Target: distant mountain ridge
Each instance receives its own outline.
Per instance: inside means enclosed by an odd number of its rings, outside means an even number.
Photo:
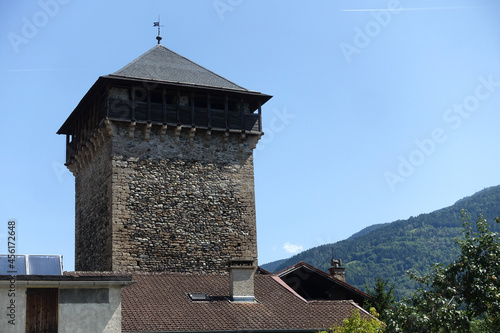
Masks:
[[[420,274],[426,274],[433,263],[448,263],[458,255],[458,247],[455,242],[455,237],[462,237],[461,210],[466,208],[472,221],[480,214],[484,214],[492,230],[500,232],[500,226],[494,221],[495,217],[500,216],[500,185],[486,188],[470,196],[461,199],[451,206],[403,220],[373,225],[363,229],[345,240],[330,244],[321,245],[302,252],[290,258],[262,265],[262,268],[272,272],[276,272],[293,265],[300,261],[304,261],[324,271],[328,271],[332,245],[335,249],[335,258],[341,258],[346,269],[346,281],[356,287],[363,290],[365,285],[372,286],[377,277],[396,283],[395,293],[399,297],[408,295],[418,287],[414,282],[408,279],[406,271],[411,269]]]
[[[362,236],[371,232],[377,229],[385,226],[390,223],[379,223],[381,224],[376,224],[366,227],[360,231],[352,235],[348,238],[346,239],[353,239]]]

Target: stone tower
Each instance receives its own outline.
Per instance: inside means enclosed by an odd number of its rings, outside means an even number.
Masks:
[[[91,271],[151,271],[227,273],[227,262],[235,257],[257,261],[257,249],[253,159],[253,150],[262,134],[261,107],[271,96],[245,89],[202,67],[158,44],[154,47],[115,73],[99,77],[58,131],[66,136],[66,165],[75,177],[75,269]]]

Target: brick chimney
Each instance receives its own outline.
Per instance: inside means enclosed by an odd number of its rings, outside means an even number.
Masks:
[[[256,270],[256,266],[254,266],[254,259],[240,258],[242,259],[234,259],[229,261],[230,290],[230,295],[231,301],[236,302],[255,302],[254,285],[254,275]]]
[[[342,281],[345,282],[345,268],[343,267],[330,267],[329,270],[330,275],[337,279]]]

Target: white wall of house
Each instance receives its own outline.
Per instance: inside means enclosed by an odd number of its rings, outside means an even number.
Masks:
[[[109,287],[109,303],[61,303],[61,298],[59,305],[59,333],[86,333],[90,332],[117,333],[121,332],[121,287]]]
[[[59,289],[58,319],[58,333],[121,333],[121,289],[124,285],[115,283],[94,286],[87,284],[80,285],[76,283],[65,284],[45,282],[38,284],[34,282],[19,281],[14,284],[14,289],[6,280],[0,282],[0,333],[24,333],[26,322],[26,294],[27,288],[42,288],[47,287]]]
[[[25,320],[26,298],[26,287],[18,285],[18,284],[14,282],[12,283],[0,285],[0,324],[1,332],[10,333],[25,333]]]

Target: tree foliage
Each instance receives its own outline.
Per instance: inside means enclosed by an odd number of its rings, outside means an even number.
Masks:
[[[410,278],[425,285],[415,292],[412,297],[397,304],[390,312],[390,318],[387,322],[388,332],[500,332],[500,283],[498,279],[500,275],[500,238],[498,233],[491,231],[484,217],[480,214],[475,225],[470,224],[468,214],[462,211],[462,219],[464,239],[456,239],[460,249],[460,253],[454,261],[447,265],[437,264],[433,266],[429,275],[419,277],[412,272]]]
[[[387,320],[386,311],[390,309],[393,305],[395,301],[394,292],[393,294],[395,284],[389,284],[389,281],[377,278],[373,289],[365,285],[365,289],[368,295],[371,297],[372,301],[364,305],[364,309],[370,309],[372,306],[380,315],[380,320],[384,322]]]
[[[383,332],[384,327],[384,323],[377,319],[378,315],[375,309],[371,307],[370,313],[373,317],[362,317],[359,310],[353,311],[350,317],[346,318],[341,326],[331,328],[329,331],[323,331],[319,333],[374,333]]]

